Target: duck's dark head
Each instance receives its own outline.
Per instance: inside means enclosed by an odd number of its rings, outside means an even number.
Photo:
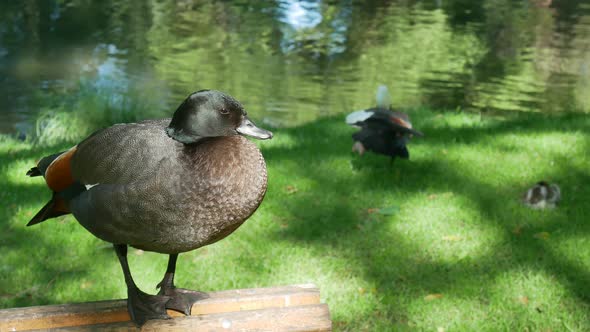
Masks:
[[[252,121],[248,119],[247,114],[242,105],[232,97],[222,92],[214,90],[201,90],[188,96],[175,112],[169,125],[166,129],[166,133],[172,138],[185,144],[194,143],[205,137],[231,136],[240,134],[259,139],[268,139],[272,138],[272,133],[256,126]]]

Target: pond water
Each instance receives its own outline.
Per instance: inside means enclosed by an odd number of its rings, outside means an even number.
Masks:
[[[0,133],[13,133],[30,129],[37,115],[60,100],[70,100],[93,92],[116,96],[135,90],[136,96],[152,103],[168,116],[187,94],[198,89],[211,88],[226,91],[242,102],[254,119],[277,126],[291,126],[307,122],[324,115],[343,113],[373,105],[377,86],[384,83],[389,87],[396,107],[426,106],[438,109],[463,109],[484,112],[512,111],[525,112],[590,112],[590,2],[571,0],[506,0],[354,1],[350,0],[314,1],[221,1],[179,0],[175,1],[117,0],[90,1],[74,0],[0,1]]]

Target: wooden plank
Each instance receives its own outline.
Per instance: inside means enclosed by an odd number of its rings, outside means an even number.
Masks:
[[[142,327],[141,331],[151,332],[156,331],[242,331],[274,331],[297,332],[320,332],[331,331],[331,323],[329,310],[326,304],[314,304],[310,305],[264,309],[183,317],[167,320],[155,320],[149,321]],[[116,323],[67,327],[54,330],[61,332],[78,332],[101,331],[111,332],[140,331],[130,322],[118,322]]]
[[[16,331],[65,327],[117,322],[125,322],[130,320],[126,306],[126,300],[113,300],[75,304],[54,305],[19,308],[15,308],[0,310],[0,331]],[[232,290],[208,293],[209,297],[198,302],[193,305],[191,315],[198,315],[281,307],[299,306],[319,303],[320,298],[318,288],[311,284],[278,287]],[[170,316],[184,316],[180,313],[169,310]]]

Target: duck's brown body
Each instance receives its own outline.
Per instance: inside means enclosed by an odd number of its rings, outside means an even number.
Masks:
[[[255,145],[247,139],[239,135],[204,139],[198,143],[186,145],[178,142],[167,136],[164,130],[170,120],[155,120],[136,124],[118,125],[100,131],[78,145],[71,159],[71,166],[73,179],[90,188],[73,199],[70,204],[71,211],[79,222],[94,235],[109,242],[128,244],[141,249],[163,253],[178,253],[192,250],[219,240],[228,235],[252,214],[260,204],[266,191],[266,169],[264,159]]]
[[[26,173],[30,176],[43,176],[53,193],[51,200],[29,221],[28,226],[71,212],[79,222],[94,235],[113,244],[124,274],[128,295],[128,312],[139,326],[151,319],[169,319],[166,309],[177,310],[189,315],[194,302],[202,298],[202,293],[174,287],[174,278],[178,253],[189,251],[217,241],[232,233],[258,208],[266,192],[267,176],[265,161],[257,147],[242,135],[263,139],[271,139],[272,133],[257,127],[248,119],[242,105],[230,96],[215,90],[201,90],[188,96],[175,112],[172,119],[152,120],[134,124],[120,124],[98,131],[70,150],[42,158],[37,165]],[[169,254],[168,266],[157,295],[150,295],[141,291],[133,280],[127,260],[127,245],[146,250]]]

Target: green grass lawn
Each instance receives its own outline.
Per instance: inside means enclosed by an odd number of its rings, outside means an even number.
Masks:
[[[416,110],[411,113],[414,124],[427,136],[414,139],[410,146],[411,161],[398,160],[391,166],[387,157],[370,154],[361,157],[350,154],[352,129],[344,124],[342,117],[327,118],[295,128],[277,129],[273,140],[259,143],[269,167],[269,189],[259,210],[236,233],[213,245],[180,256],[176,284],[182,287],[209,291],[313,282],[320,287],[323,301],[329,304],[336,331],[438,330],[453,331],[590,331],[590,115],[545,116],[534,114],[480,119],[480,115]],[[124,298],[126,291],[119,264],[110,245],[91,236],[68,215],[28,228],[24,225],[51,196],[40,178],[26,178],[25,173],[39,157],[66,148],[68,144],[40,147],[3,137],[0,141],[0,248],[0,308]],[[141,288],[153,293],[166,268],[166,255],[130,250],[131,268]],[[559,183],[564,197],[558,209],[541,211],[527,209],[518,202],[526,187],[542,179]]]

